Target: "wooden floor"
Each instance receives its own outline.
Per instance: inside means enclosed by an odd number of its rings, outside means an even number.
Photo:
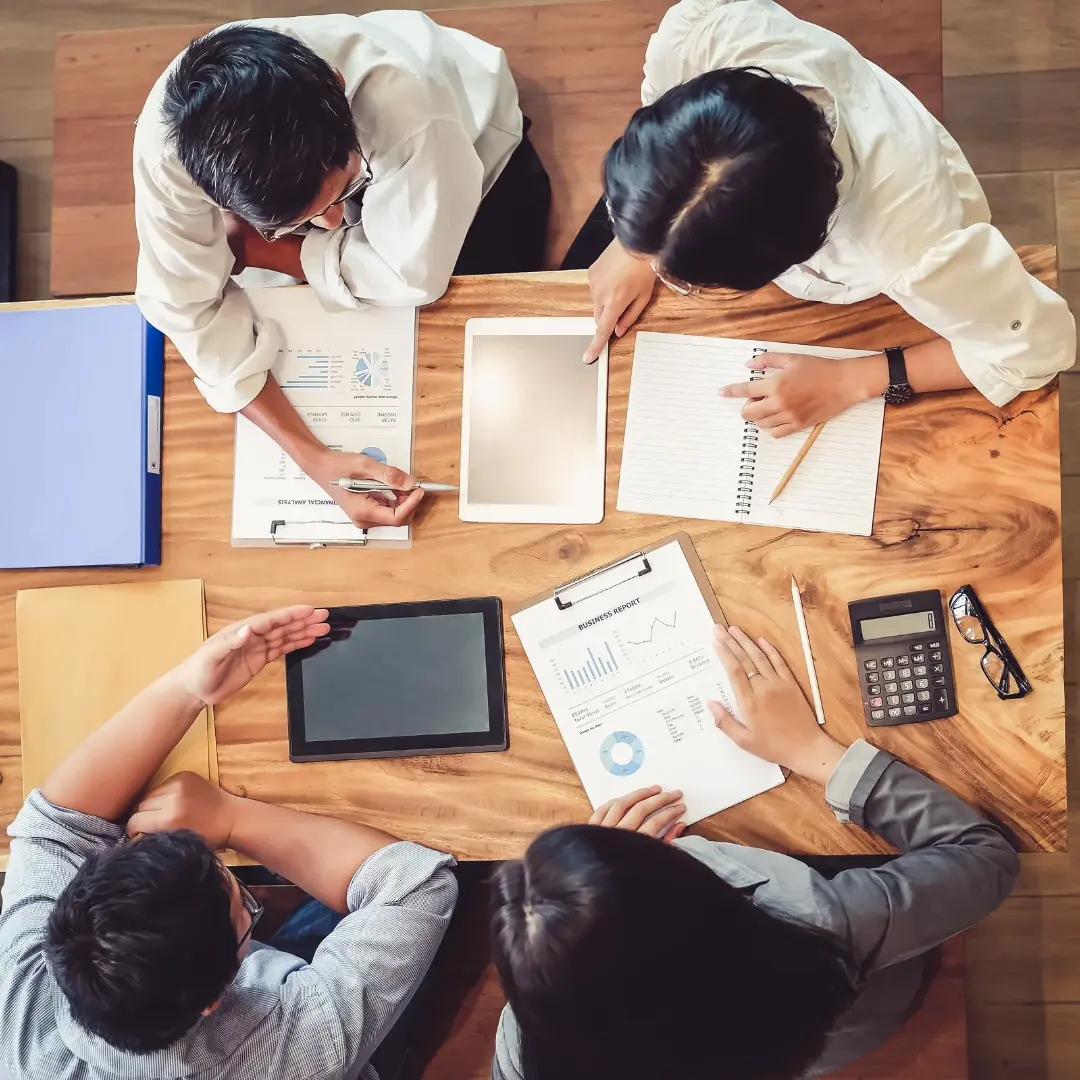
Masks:
[[[1064,292],[1080,311],[1080,0],[944,0],[944,119],[983,178],[998,223],[1014,243],[1058,243]],[[1060,1080],[1080,1076],[1080,856],[1026,855],[1019,888],[998,914],[968,936],[970,1049],[972,1080]],[[20,170],[20,294],[24,299],[48,296],[53,36],[60,31],[216,21],[245,17],[409,5],[390,0],[380,5],[303,0],[36,0],[0,0],[0,156]],[[1065,539],[1067,680],[1073,773],[1073,812],[1080,808],[1077,737],[1080,726],[1080,649],[1077,594],[1080,583],[1080,371],[1062,377],[1063,500]],[[444,0],[442,6],[476,6],[486,0]]]

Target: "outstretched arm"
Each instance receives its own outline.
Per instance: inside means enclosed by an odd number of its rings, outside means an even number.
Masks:
[[[151,684],[71,752],[49,775],[41,791],[51,804],[115,822],[129,808],[204,707],[222,701],[248,683],[268,663],[293,650],[310,644],[327,632],[326,610],[301,605],[256,616],[231,625],[211,637],[190,657]]]

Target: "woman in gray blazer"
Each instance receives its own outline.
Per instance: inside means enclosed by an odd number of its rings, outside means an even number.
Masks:
[[[534,841],[521,861],[503,864],[493,879],[493,953],[509,1002],[499,1026],[493,1080],[779,1080],[822,1075],[869,1052],[896,1031],[918,1005],[933,967],[934,947],[992,912],[1009,893],[1019,869],[1018,856],[1000,829],[939,785],[861,739],[845,748],[820,729],[790,671],[775,648],[734,628],[716,630],[716,648],[733,684],[740,720],[710,702],[718,726],[740,746],[821,785],[836,817],[874,831],[903,854],[881,867],[845,869],[830,879],[787,855],[682,835],[680,793],[646,789],[597,809],[588,825],[555,828]]]

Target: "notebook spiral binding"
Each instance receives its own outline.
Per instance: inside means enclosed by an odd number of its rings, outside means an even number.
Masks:
[[[741,446],[735,514],[745,516],[750,515],[754,480],[760,433],[756,423],[748,420],[744,422],[743,438]],[[751,370],[750,381],[757,381],[763,378],[765,373],[764,368]],[[759,347],[753,349],[753,356],[757,357],[767,350]]]

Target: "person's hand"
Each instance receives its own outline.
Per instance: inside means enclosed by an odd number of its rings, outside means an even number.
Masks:
[[[737,627],[713,629],[715,649],[729,677],[742,721],[735,718],[718,702],[708,702],[718,727],[743,749],[763,759],[787,768],[824,786],[846,748],[834,741],[819,725],[799,686],[779,652],[764,638],[753,641]]]
[[[229,847],[234,818],[236,798],[205,779],[191,772],[182,772],[171,777],[142,798],[126,825],[127,834],[132,837],[140,834],[185,829],[196,832],[214,851]]]
[[[326,449],[306,471],[341,508],[358,528],[406,525],[424,496],[423,490],[415,487],[416,478],[401,470],[382,463],[366,455]],[[394,492],[354,493],[333,485],[329,481],[341,478],[348,478],[377,480],[392,486]]]
[[[229,625],[209,638],[172,672],[172,676],[181,690],[202,706],[217,704],[241,689],[269,663],[292,651],[309,646],[329,631],[327,609],[298,605],[256,615]]]
[[[743,418],[757,423],[760,429],[777,438],[789,435],[836,416],[857,403],[884,392],[888,382],[887,365],[883,353],[837,361],[812,355],[775,352],[763,354],[748,362],[748,366],[767,369],[775,373],[762,379],[728,385],[721,388],[720,396],[731,398],[750,398],[742,410]]]
[[[627,829],[670,842],[682,834],[688,826],[678,819],[686,810],[681,791],[662,792],[659,786],[637,790],[622,798],[611,800],[597,808],[589,820],[590,825]]]
[[[594,317],[597,328],[596,334],[584,353],[583,360],[587,363],[595,363],[612,333],[621,338],[639,317],[651,298],[656,280],[656,275],[647,260],[636,258],[627,252],[618,239],[614,239],[604,252],[589,269],[588,278],[594,306]]]

